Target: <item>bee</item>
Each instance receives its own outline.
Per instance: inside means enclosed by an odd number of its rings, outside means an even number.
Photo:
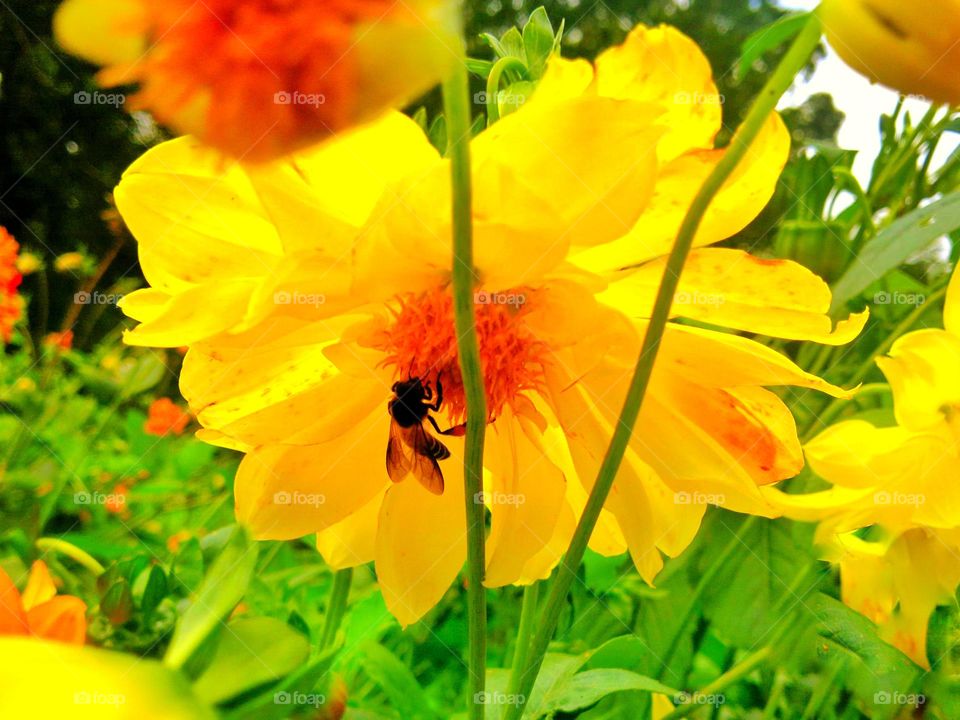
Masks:
[[[397,381],[392,387],[395,396],[388,402],[388,411],[391,417],[390,434],[386,451],[386,468],[392,482],[400,482],[411,472],[427,490],[436,495],[442,495],[445,481],[438,462],[450,456],[450,450],[424,427],[424,421],[429,421],[439,435],[464,435],[464,425],[458,425],[443,432],[430,413],[439,411],[443,398],[442,383],[437,379],[436,398],[430,386],[417,377],[412,377],[405,381]]]

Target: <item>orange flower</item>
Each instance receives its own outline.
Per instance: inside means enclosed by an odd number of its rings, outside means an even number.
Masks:
[[[13,325],[21,318],[23,307],[22,298],[18,295],[17,290],[23,277],[17,267],[19,245],[4,227],[0,226],[0,341],[9,342],[12,336]]]
[[[72,330],[66,330],[62,332],[54,332],[47,334],[44,340],[44,344],[52,348],[56,348],[63,351],[72,349],[72,344],[74,337]]]
[[[162,437],[171,432],[176,435],[182,434],[190,419],[189,414],[168,398],[157,398],[151,405],[148,411],[148,418],[144,426],[144,431],[148,434]]]
[[[72,644],[82,645],[86,637],[86,604],[79,598],[67,595],[58,595],[54,583],[44,562],[39,560],[32,565],[25,590],[21,594],[9,576],[0,568],[0,635],[32,635],[50,640],[55,640]]]
[[[454,32],[455,4],[447,0],[304,0],[297,2],[270,0],[163,0],[66,0],[53,22],[59,43],[70,52],[107,67],[98,78],[106,86],[139,84],[139,92],[131,99],[130,106],[150,110],[161,122],[232,154],[250,159],[268,159],[304,146],[412,100],[440,81],[455,59],[459,42]],[[111,102],[122,103],[125,97],[116,93]]]

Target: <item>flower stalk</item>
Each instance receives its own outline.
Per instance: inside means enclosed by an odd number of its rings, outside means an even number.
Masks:
[[[820,43],[821,23],[813,13],[778,67],[755,100],[748,115],[732,139],[725,155],[704,182],[687,211],[668,259],[635,369],[620,416],[594,485],[565,556],[560,565],[542,613],[543,620],[533,636],[526,669],[521,673],[518,685],[508,689],[508,694],[518,698],[520,702],[507,708],[503,720],[518,720],[523,714],[523,699],[529,697],[588,543],[625,453],[643,402],[683,267],[701,222],[713,199],[745,156],[779,101]]]
[[[468,717],[472,720],[482,720],[485,706],[477,700],[485,689],[486,634],[486,609],[483,583],[485,563],[485,525],[484,504],[477,499],[482,491],[483,451],[487,417],[485,392],[476,330],[473,294],[476,277],[473,261],[470,151],[471,121],[468,70],[463,59],[442,86],[448,137],[448,156],[451,161],[453,249],[452,287],[454,319],[458,342],[458,355],[466,402],[466,426],[464,460],[465,506],[467,541],[467,600],[469,644]]]
[[[336,572],[333,579],[333,583],[325,619],[320,645],[320,651],[333,645],[343,617],[346,611],[353,573],[353,568],[346,568]]]

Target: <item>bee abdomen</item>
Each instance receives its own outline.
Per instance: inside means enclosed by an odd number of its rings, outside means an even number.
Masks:
[[[449,449],[441,442],[431,435],[428,435],[427,450],[430,457],[436,460],[442,460],[447,458],[451,455]]]

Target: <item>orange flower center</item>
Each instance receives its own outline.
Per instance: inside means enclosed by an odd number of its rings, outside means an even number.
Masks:
[[[451,295],[447,287],[416,296],[410,295],[398,298],[394,321],[377,339],[375,346],[386,353],[385,366],[395,368],[395,378],[402,381],[416,376],[436,390],[438,379],[443,387],[443,408],[453,425],[464,421],[465,415],[465,395],[459,365]],[[506,405],[516,403],[524,391],[542,389],[548,350],[546,344],[534,337],[524,323],[536,296],[525,288],[514,291],[494,294],[480,293],[475,294],[476,327],[487,400],[488,421],[494,421]]]
[[[211,143],[254,159],[278,150],[314,141],[346,125],[354,113],[357,71],[348,52],[355,40],[358,24],[376,22],[395,9],[396,0],[205,0],[168,0],[146,4],[144,21],[149,51],[134,68],[117,68],[105,74],[111,85],[139,81],[142,87],[135,99],[137,106],[149,108],[163,122],[189,132],[202,133]]]

